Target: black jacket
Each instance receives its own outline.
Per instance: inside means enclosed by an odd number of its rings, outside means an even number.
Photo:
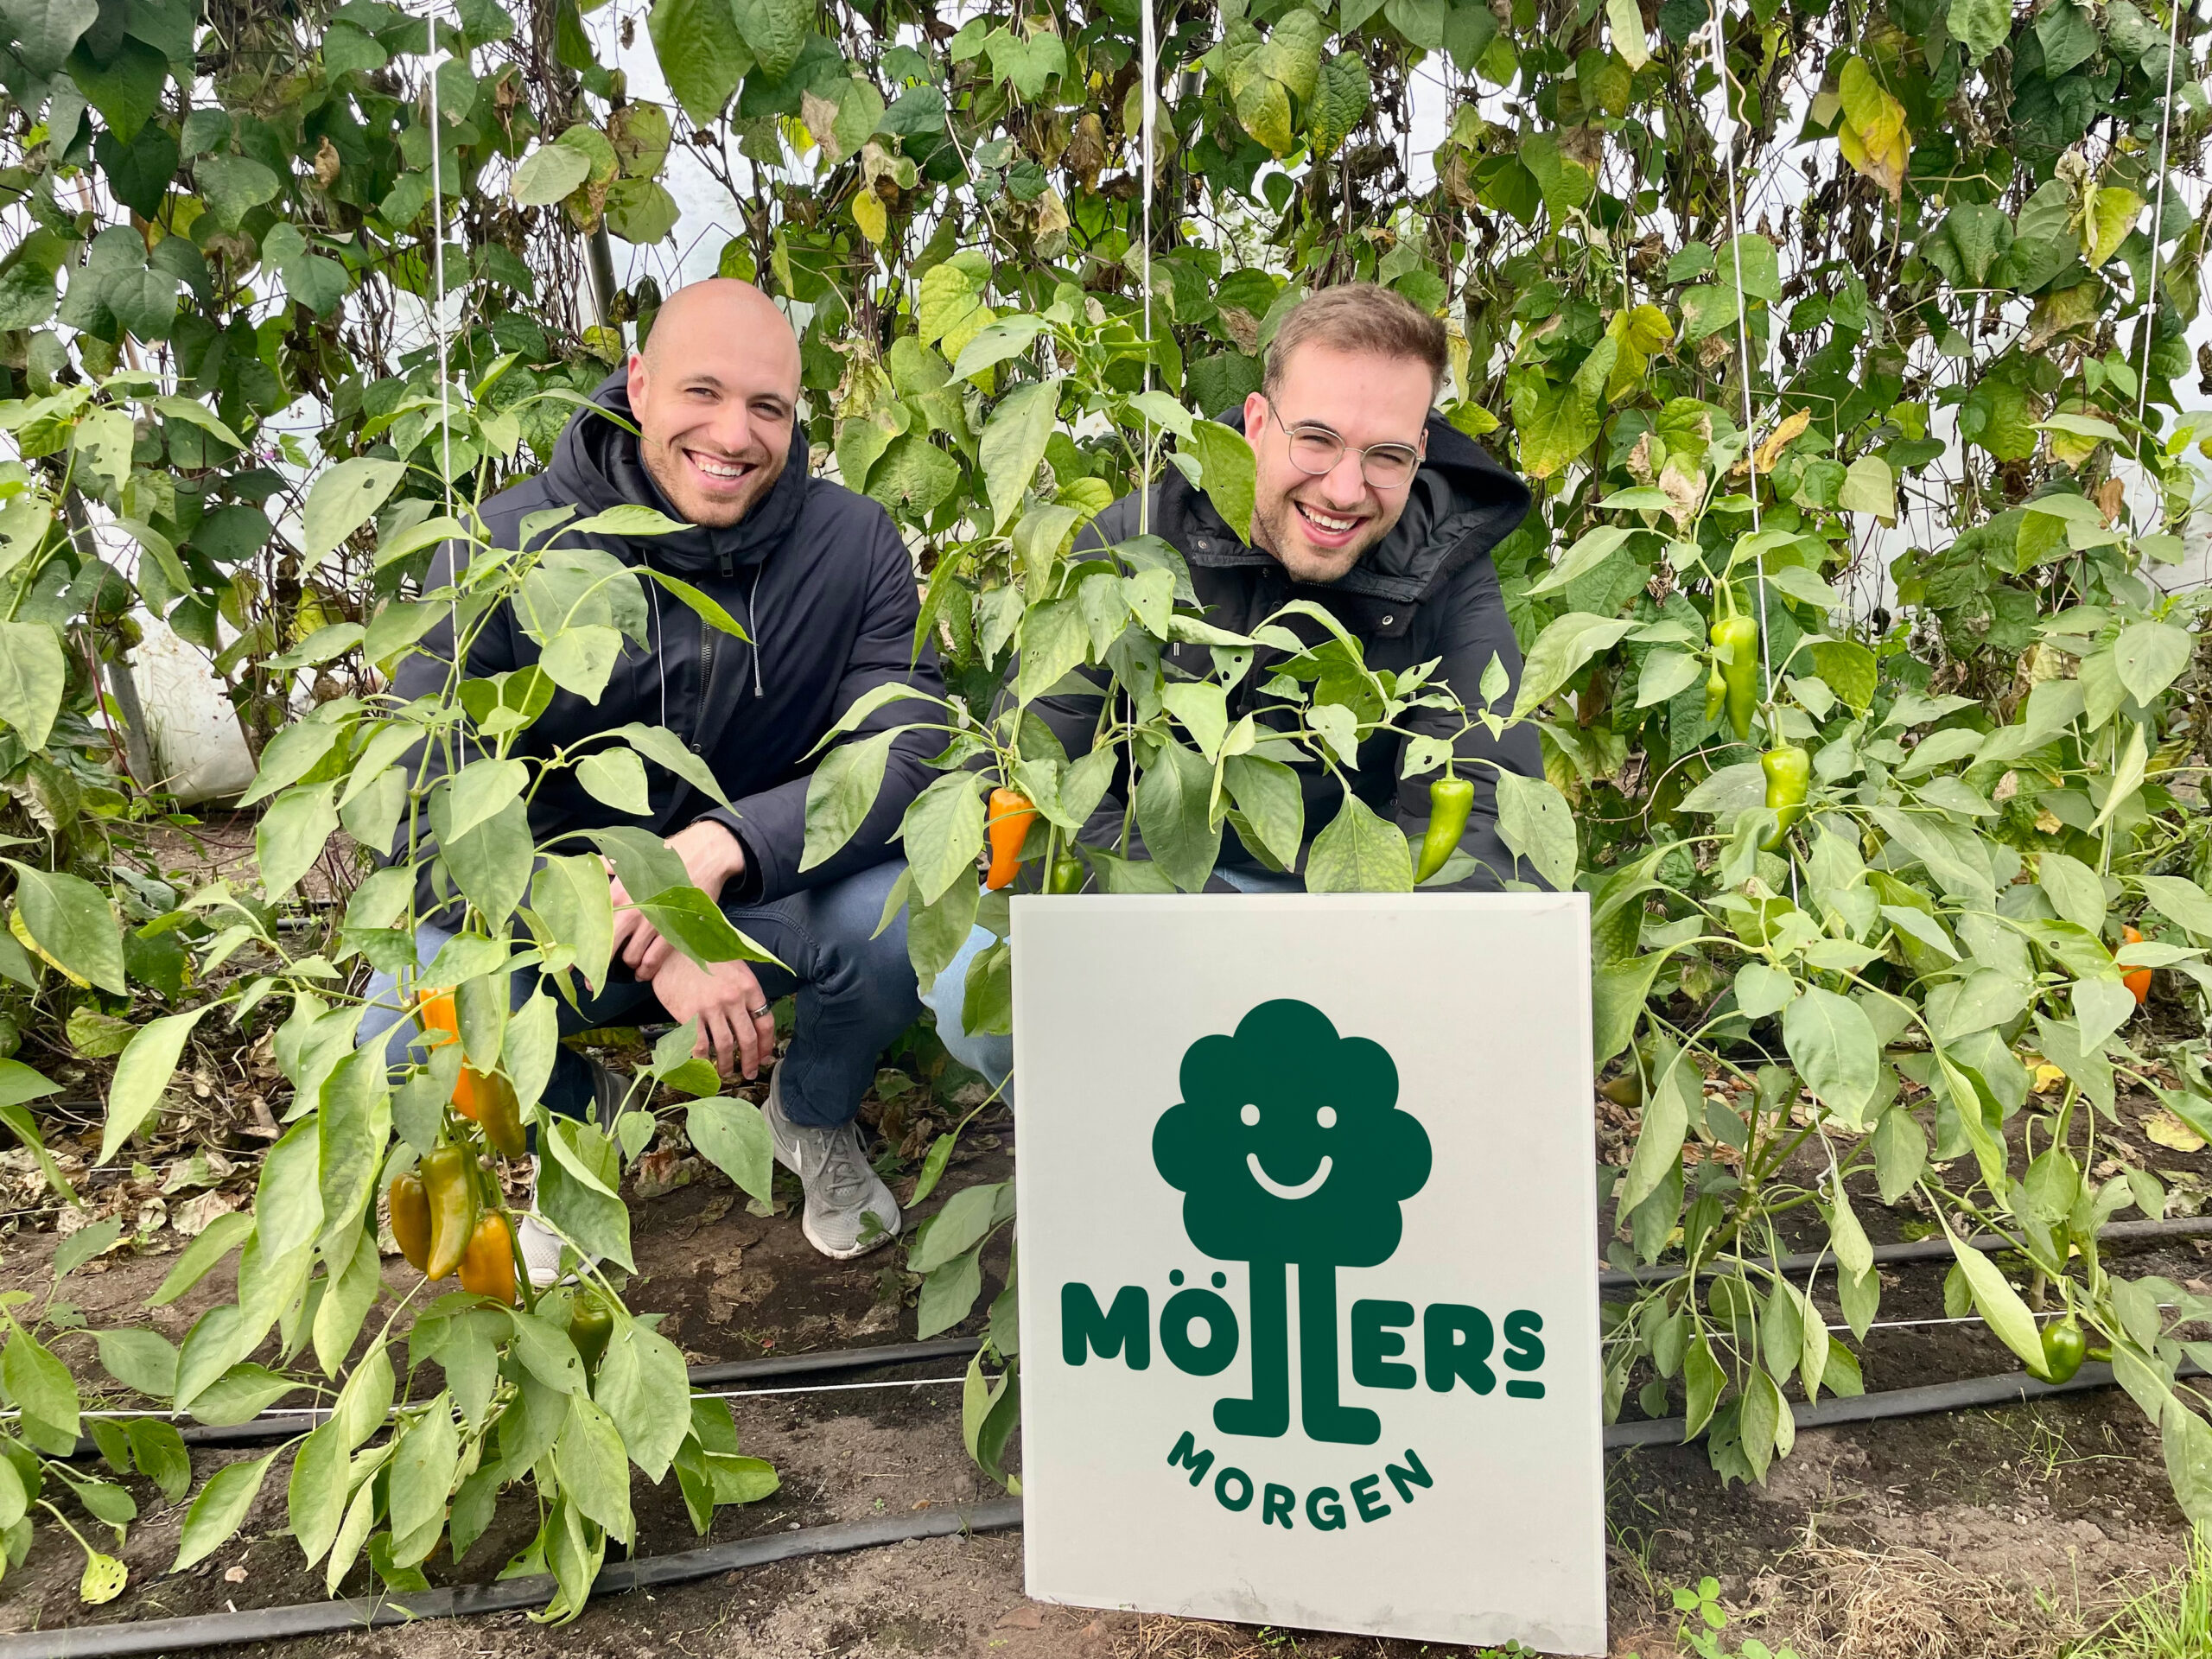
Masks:
[[[664,837],[704,817],[728,824],[746,847],[747,874],[729,897],[765,902],[833,880],[897,855],[893,839],[906,807],[932,776],[924,759],[943,745],[918,732],[896,740],[873,811],[833,858],[802,873],[805,799],[815,742],[857,699],[883,683],[903,680],[935,695],[943,690],[933,649],[914,658],[918,601],[912,558],[881,506],[809,471],[804,431],[795,429],[786,468],[765,499],[735,527],[693,527],[655,537],[570,537],[565,544],[599,547],[632,567],[649,564],[703,590],[743,626],[750,643],[705,626],[689,607],[647,582],[650,649],[628,641],[598,704],[563,690],[523,735],[516,753],[537,756],[632,721],[666,726],[706,762],[733,804],[728,810],[672,773],[648,761],[651,818],[629,818],[587,793],[569,770],[552,773],[533,799],[529,819],[537,841],[582,830],[630,823]],[[643,467],[632,433],[591,410],[580,410],[564,429],[548,471],[497,494],[481,510],[497,545],[518,546],[527,515],[573,505],[581,518],[623,504],[644,505],[680,519]],[[537,660],[538,649],[504,605],[477,637],[467,662],[472,678],[513,670]],[[397,691],[409,699],[442,688],[453,648],[450,628],[442,625],[398,670]],[[897,700],[860,725],[859,737],[930,716],[926,704]],[[597,389],[593,402],[628,420],[625,378],[618,372]],[[450,547],[439,552],[425,585],[435,588],[451,581]]]
[[[1245,634],[1293,598],[1319,603],[1361,642],[1368,667],[1398,671],[1440,658],[1437,677],[1470,709],[1480,707],[1478,686],[1494,653],[1517,689],[1522,663],[1488,551],[1517,526],[1531,505],[1527,486],[1448,423],[1433,414],[1427,423],[1427,457],[1397,525],[1340,581],[1328,587],[1295,584],[1274,556],[1238,541],[1201,493],[1172,467],[1153,488],[1148,529],[1181,553],[1209,622]],[[1359,797],[1385,819],[1419,830],[1428,817],[1428,784],[1439,772],[1402,781],[1402,740],[1386,733],[1362,743],[1351,779]],[[1476,802],[1460,846],[1483,866],[1459,885],[1465,889],[1494,888],[1500,875],[1540,883],[1532,868],[1518,868],[1497,834],[1495,791],[1490,766],[1462,768],[1476,785]],[[1542,774],[1536,732],[1524,724],[1495,742],[1479,727],[1457,743],[1459,755],[1491,760],[1531,778]],[[1089,751],[1100,710],[1096,696],[1059,695],[1034,704],[1072,758]],[[1317,762],[1300,764],[1307,845],[1338,811],[1340,787]],[[1084,546],[1108,546],[1138,533],[1138,501],[1134,493],[1111,505],[1083,535]],[[1265,702],[1259,691],[1284,655],[1264,648],[1229,699],[1231,722]],[[1109,847],[1122,832],[1126,763],[1082,839]],[[1166,663],[1193,677],[1211,672],[1209,648],[1185,643],[1166,648]],[[1415,730],[1444,736],[1459,723],[1417,709],[1403,722]],[[1258,861],[1234,835],[1224,836],[1219,863],[1259,868]],[[1313,645],[1326,637],[1310,618],[1294,617],[1286,626]],[[1241,431],[1242,417],[1233,410],[1219,418]],[[1510,690],[1496,704],[1501,713],[1514,702]]]

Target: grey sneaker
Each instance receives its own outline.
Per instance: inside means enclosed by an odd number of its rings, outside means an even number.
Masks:
[[[863,1157],[858,1126],[853,1122],[829,1128],[793,1124],[783,1114],[779,1073],[772,1076],[763,1114],[771,1129],[776,1160],[798,1175],[804,1191],[802,1229],[809,1242],[824,1255],[840,1260],[857,1257],[890,1242],[900,1230],[900,1215],[894,1198]]]

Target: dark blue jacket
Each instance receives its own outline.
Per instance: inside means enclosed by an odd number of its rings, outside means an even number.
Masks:
[[[1246,633],[1293,598],[1322,605],[1360,642],[1368,668],[1399,671],[1439,658],[1437,678],[1469,706],[1479,706],[1478,685],[1494,655],[1510,682],[1497,706],[1511,707],[1522,664],[1489,550],[1516,528],[1531,506],[1529,487],[1450,423],[1433,413],[1427,423],[1426,457],[1398,524],[1336,584],[1298,585],[1273,556],[1236,537],[1204,494],[1172,467],[1153,487],[1147,528],[1183,556],[1198,602],[1210,623]],[[1363,741],[1348,781],[1376,814],[1414,832],[1425,827],[1431,778],[1400,779],[1404,740],[1383,732]],[[1489,764],[1459,768],[1476,785],[1475,804],[1459,844],[1479,865],[1459,887],[1488,890],[1506,875],[1541,885],[1531,866],[1518,867],[1497,834],[1494,772]],[[1533,725],[1522,724],[1495,741],[1479,727],[1459,739],[1456,753],[1533,777],[1542,776],[1539,741]],[[1089,751],[1098,719],[1098,697],[1064,692],[1033,704],[1073,759]],[[1342,787],[1318,762],[1299,763],[1307,844],[1335,817]],[[1111,545],[1138,533],[1140,499],[1133,493],[1109,505],[1077,540],[1083,547]],[[1283,653],[1263,648],[1230,698],[1230,721],[1264,708],[1260,689],[1272,676]],[[1125,762],[1081,839],[1111,846],[1122,832],[1128,779]],[[1208,646],[1178,643],[1162,652],[1167,666],[1201,677],[1212,667]],[[1233,834],[1222,842],[1220,864],[1258,868],[1260,862]],[[1442,736],[1459,724],[1416,709],[1404,721],[1412,729]],[[1325,638],[1317,624],[1301,616],[1287,626],[1312,645]],[[1219,420],[1242,431],[1241,411],[1230,410]]]
[[[745,626],[747,641],[706,627],[692,611],[647,582],[650,647],[628,641],[597,704],[561,690],[513,752],[537,756],[631,721],[666,726],[705,761],[733,804],[728,810],[649,760],[651,818],[630,818],[590,796],[566,770],[549,778],[531,804],[531,829],[537,842],[576,830],[628,823],[664,836],[704,817],[726,823],[745,844],[748,870],[741,887],[724,896],[766,902],[838,879],[897,855],[893,837],[907,805],[934,775],[924,762],[943,742],[917,733],[895,741],[873,811],[836,855],[802,873],[805,800],[815,743],[856,700],[883,683],[903,680],[933,694],[943,690],[933,648],[915,656],[918,599],[912,556],[882,506],[836,483],[810,475],[804,431],[795,429],[786,468],[767,495],[739,525],[646,537],[574,537],[568,543],[601,548],[632,567],[650,564],[702,589]],[[594,410],[580,410],[563,433],[549,469],[493,497],[481,510],[498,546],[519,546],[524,519],[550,508],[574,507],[581,518],[623,504],[643,505],[678,518],[641,463],[635,435]],[[504,606],[479,634],[469,653],[468,675],[484,677],[535,662],[539,650]],[[408,699],[442,687],[453,647],[450,630],[441,626],[398,670],[397,692]],[[860,726],[858,737],[930,716],[927,704],[896,700]],[[594,392],[594,403],[628,421],[626,379],[618,372]],[[433,589],[451,581],[450,550],[439,552],[425,584]]]

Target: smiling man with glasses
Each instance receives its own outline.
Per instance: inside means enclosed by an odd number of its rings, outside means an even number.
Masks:
[[[1110,505],[1082,537],[1083,546],[1112,545],[1147,529],[1180,552],[1209,621],[1246,633],[1295,599],[1321,606],[1358,640],[1370,668],[1401,671],[1435,660],[1436,677],[1471,706],[1494,658],[1510,680],[1500,703],[1510,706],[1522,662],[1489,551],[1522,522],[1531,503],[1528,487],[1432,409],[1447,374],[1446,334],[1439,321],[1397,294],[1371,284],[1348,284],[1319,291],[1288,313],[1268,348],[1261,387],[1219,420],[1243,429],[1256,458],[1255,508],[1248,546],[1177,468],[1165,468],[1147,505],[1133,494]],[[1361,744],[1357,766],[1339,774],[1376,811],[1416,836],[1427,826],[1428,778],[1402,779],[1404,736],[1385,731]],[[1462,763],[1457,773],[1475,782],[1476,800],[1459,847],[1473,861],[1446,886],[1471,890],[1538,879],[1512,859],[1497,834],[1491,766]],[[958,1057],[997,1080],[1011,1061],[1008,1039],[967,1037],[960,1022],[966,955],[938,976],[929,995],[941,1033]],[[1272,869],[1238,835],[1224,835],[1216,886],[1242,892],[1303,890],[1300,872]],[[1034,703],[1072,760],[1090,751],[1101,708],[1097,693],[1066,692]],[[1479,728],[1456,741],[1459,756],[1538,777],[1542,764],[1534,728],[1522,725],[1496,741]],[[1252,711],[1262,725],[1284,719],[1263,691],[1283,653],[1265,649],[1230,692],[1230,721]],[[1307,843],[1337,816],[1344,785],[1317,764],[1299,766]],[[1081,840],[1111,848],[1123,833],[1128,776],[1120,771]],[[1171,677],[1207,677],[1214,667],[1208,646],[1183,643],[1166,649],[1164,667]],[[1402,722],[1414,731],[1451,736],[1461,722],[1416,709]],[[1309,645],[1329,637],[1315,619],[1300,614],[1285,621]],[[978,929],[970,952],[991,938]]]

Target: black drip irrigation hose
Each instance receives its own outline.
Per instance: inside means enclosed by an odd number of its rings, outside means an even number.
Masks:
[[[2002,1374],[1852,1396],[1834,1395],[1816,1403],[1792,1405],[1796,1426],[1802,1429],[2023,1402],[2111,1386],[2114,1380],[2109,1364],[2085,1363],[2075,1377],[2062,1384],[2046,1383],[2024,1373]],[[1684,1444],[1684,1418],[1611,1424],[1604,1430],[1604,1445],[1607,1451],[1649,1446]],[[2182,1375],[2190,1375],[2195,1368],[2184,1366]]]
[[[2212,1234],[2212,1215],[2169,1220],[2116,1223],[2098,1230],[2096,1236],[2100,1243],[2127,1243]],[[1939,1236],[1909,1243],[1878,1247],[1872,1253],[1875,1265],[1952,1259],[1954,1253],[1948,1239]],[[1687,1270],[1681,1264],[1602,1270],[1598,1278],[1601,1290],[1666,1282],[1682,1277]],[[1770,1262],[1751,1262],[1754,1266],[1789,1274],[1834,1267],[1836,1261],[1833,1249],[1788,1255]],[[1984,1253],[2018,1250],[2018,1241],[1997,1234],[1979,1234],[1966,1241]],[[1722,1270],[1701,1267],[1700,1276],[1713,1276]]]
[[[479,1586],[461,1586],[423,1592],[383,1594],[240,1611],[54,1629],[0,1637],[0,1659],[99,1659],[341,1633],[434,1618],[536,1609],[550,1601],[557,1587],[552,1576],[540,1574]],[[1021,1523],[1021,1499],[1002,1498],[923,1514],[781,1532],[606,1566],[592,1586],[593,1597],[691,1581],[787,1560],[852,1551],[913,1540],[1002,1529]]]
[[[885,1367],[974,1355],[979,1345],[978,1338],[966,1338],[781,1356],[690,1367],[687,1376],[694,1387],[821,1373]],[[192,1425],[180,1429],[181,1439],[188,1446],[219,1447],[260,1444],[310,1432],[329,1414],[325,1409],[264,1413],[241,1423],[225,1426]],[[98,1455],[99,1446],[90,1437],[80,1437],[71,1457],[82,1459]]]

